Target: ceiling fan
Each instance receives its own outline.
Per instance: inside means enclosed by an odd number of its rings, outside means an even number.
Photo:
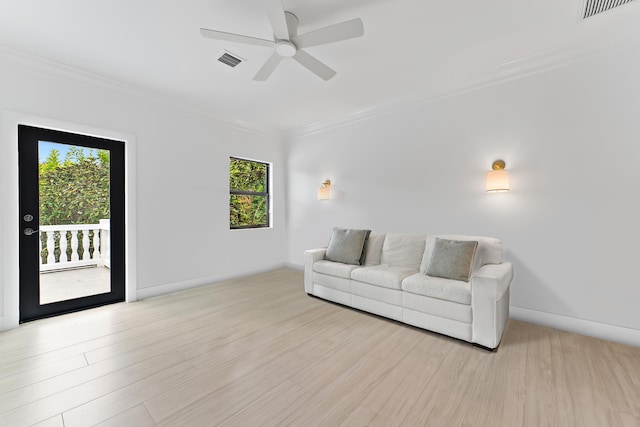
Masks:
[[[349,39],[364,36],[364,28],[362,20],[358,18],[329,26],[300,35],[297,34],[298,26],[298,20],[295,15],[284,10],[281,0],[265,0],[266,12],[274,33],[274,40],[269,40],[231,33],[202,28],[200,30],[202,37],[225,41],[269,47],[274,48],[274,52],[254,77],[254,81],[265,81],[273,72],[283,58],[292,58],[316,75],[326,81],[332,78],[337,73],[326,65],[302,49]]]

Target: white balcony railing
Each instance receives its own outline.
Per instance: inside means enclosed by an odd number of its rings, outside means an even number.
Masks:
[[[44,272],[65,269],[94,266],[110,267],[109,232],[110,221],[106,219],[97,224],[49,225],[43,225],[39,226],[40,236],[40,271]]]

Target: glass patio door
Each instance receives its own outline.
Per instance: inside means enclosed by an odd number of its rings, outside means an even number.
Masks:
[[[53,130],[19,125],[20,262],[20,321],[32,320],[124,300],[124,142]]]

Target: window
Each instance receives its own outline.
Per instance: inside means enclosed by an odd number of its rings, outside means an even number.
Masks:
[[[261,162],[231,157],[229,177],[230,181],[230,229],[263,228],[270,226],[269,209],[269,164]]]

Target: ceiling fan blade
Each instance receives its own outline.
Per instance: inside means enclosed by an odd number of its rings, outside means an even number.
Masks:
[[[253,80],[256,81],[266,81],[273,72],[283,57],[274,52],[270,58],[268,59],[255,76]]]
[[[358,18],[322,28],[293,38],[292,40],[298,48],[304,48],[340,41],[363,36],[364,34],[364,28],[362,20]]]
[[[322,79],[326,81],[330,79],[335,76],[336,72],[323,63],[318,60],[314,57],[303,51],[299,49],[293,57],[295,60]]]
[[[227,41],[246,44],[256,45],[269,47],[273,47],[274,43],[273,41],[236,34],[202,28],[201,27],[200,32],[203,37],[209,38],[217,40]]]
[[[272,27],[276,39],[283,40],[289,40],[289,31],[285,15],[285,12],[281,0],[265,0],[265,4],[267,15]]]

